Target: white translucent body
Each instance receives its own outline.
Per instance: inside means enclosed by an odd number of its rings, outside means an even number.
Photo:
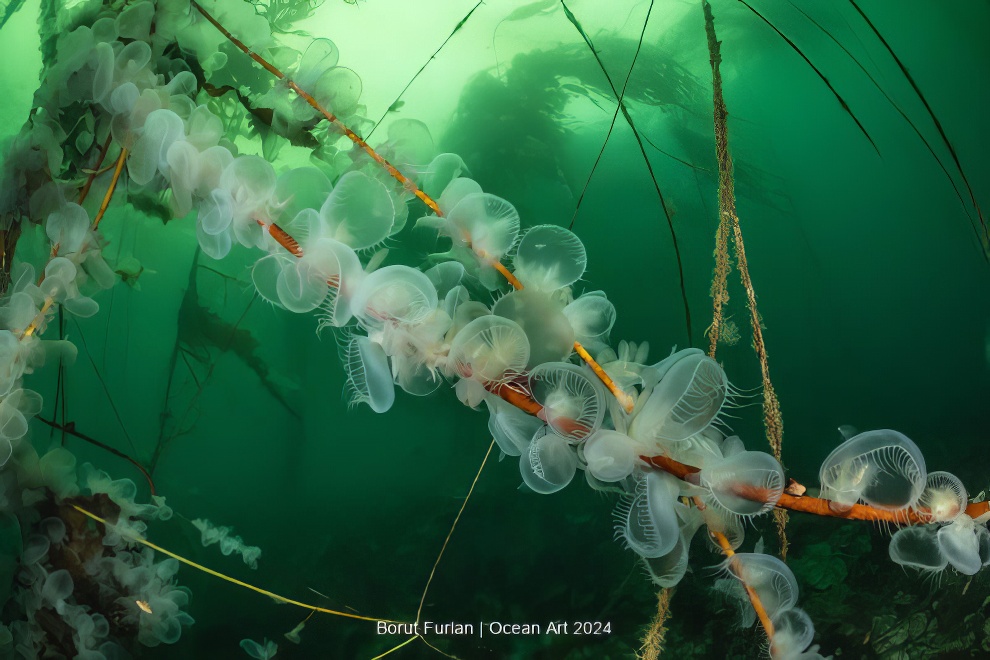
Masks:
[[[438,369],[439,365],[446,360],[446,351],[443,341],[451,322],[449,317],[442,309],[436,309],[418,323],[388,323],[384,325],[382,337],[382,346],[391,359],[391,365],[395,383],[406,392],[415,396],[424,396],[433,392],[442,384]]]
[[[583,449],[583,453],[587,466],[588,472],[597,479],[604,482],[617,482],[627,477],[632,473],[640,454],[640,448],[632,438],[613,430],[603,429],[586,439]]]
[[[599,429],[606,409],[603,392],[580,367],[569,363],[557,362],[549,362],[538,365],[529,373],[529,385],[534,399],[543,406],[541,415],[554,430],[561,435],[575,441],[584,439]]]
[[[686,573],[688,567],[689,551],[692,539],[697,531],[704,523],[701,513],[696,508],[687,506],[679,502],[675,502],[673,508],[679,520],[680,532],[672,549],[663,556],[655,558],[644,558],[644,563],[653,583],[662,588],[672,587],[679,583]]]
[[[522,452],[528,449],[530,442],[538,430],[543,426],[543,422],[539,418],[526,413],[498,398],[492,397],[486,401],[490,410],[490,414],[488,427],[502,452],[510,456],[520,456]]]
[[[301,167],[287,170],[278,177],[273,197],[272,204],[280,217],[279,224],[298,241],[303,242],[309,235],[301,235],[299,228],[295,227],[293,220],[302,211],[306,209],[319,211],[334,187],[325,174],[315,167]]]
[[[941,554],[956,570],[965,575],[974,575],[979,571],[983,564],[981,556],[981,540],[977,533],[977,528],[987,532],[985,527],[978,527],[970,516],[962,513],[951,523],[937,530],[937,541]]]
[[[792,571],[781,560],[769,555],[758,553],[738,553],[723,562],[723,566],[730,575],[737,578],[756,592],[768,616],[772,619],[781,612],[794,607],[798,598],[798,586]]]
[[[889,556],[894,562],[906,567],[914,568],[927,573],[938,573],[945,569],[948,564],[948,560],[942,552],[937,540],[935,526],[915,526],[900,529],[893,535],[889,548]]]
[[[459,155],[452,153],[443,153],[435,156],[429,165],[423,173],[423,189],[426,194],[437,199],[444,191],[450,182],[468,170],[466,165]]]
[[[230,206],[229,211],[224,209],[224,214],[229,213],[229,221],[238,242],[249,247],[262,247],[262,232],[257,220],[263,213],[274,192],[276,184],[276,176],[272,165],[262,157],[250,155],[242,155],[233,159],[220,175],[218,192],[222,192]]]
[[[705,497],[707,501],[732,514],[745,517],[759,515],[772,509],[782,494],[785,480],[783,469],[773,456],[763,452],[743,451],[719,460],[712,460],[700,473],[700,485],[708,491]]]
[[[814,626],[808,614],[798,607],[793,607],[777,614],[772,620],[774,632],[771,642],[771,654],[772,660],[793,660],[800,657],[803,651],[810,645],[814,638]]]
[[[160,172],[169,173],[167,157],[170,147],[176,142],[185,139],[185,129],[183,121],[176,113],[169,109],[159,109],[152,112],[147,116],[141,136],[137,139],[127,160],[128,172],[133,182],[143,186],[147,184]]]
[[[575,453],[568,440],[545,428],[536,433],[527,449],[520,457],[520,472],[525,484],[537,493],[550,494],[559,491],[568,485],[576,473],[578,461]]]
[[[723,536],[733,550],[737,550],[745,540],[744,518],[718,507],[710,507],[706,512],[705,518],[708,529],[707,540],[712,552],[722,554],[721,540],[716,540],[714,533],[718,532]]]
[[[475,319],[463,327],[454,338],[451,344],[448,362],[450,371],[465,378],[472,378],[482,383],[501,383],[510,380],[523,372],[529,360],[530,348],[525,334],[519,325],[508,319],[492,315],[486,315]]]
[[[526,333],[531,349],[530,358],[527,366],[531,368],[546,362],[562,362],[573,352],[574,334],[569,322],[562,312],[562,306],[548,294],[536,290],[524,289],[511,292],[500,298],[492,308],[493,313],[516,322]]]
[[[378,244],[390,234],[395,217],[395,208],[392,199],[384,185],[379,181],[361,172],[353,171],[345,174],[340,178],[320,209],[319,214],[329,236],[357,250],[368,248]]]
[[[820,472],[823,498],[831,500],[835,508],[848,508],[860,500],[883,510],[895,511],[915,506],[925,487],[927,473],[924,459],[919,448],[903,434],[890,430],[877,430],[859,434],[839,445],[823,462]]]
[[[465,269],[463,265],[457,262],[442,262],[423,272],[434,285],[439,299],[444,299],[451,290],[460,285],[465,276]]]
[[[721,367],[713,360],[702,354],[693,352],[673,362],[664,373],[643,407],[635,417],[630,427],[630,435],[642,441],[679,442],[705,430],[716,420],[728,394],[728,381]]]
[[[944,471],[936,471],[928,474],[925,488],[918,500],[918,507],[927,510],[929,518],[934,522],[948,522],[953,520],[964,511],[968,502],[968,495],[961,481],[956,476]]]
[[[519,214],[511,204],[502,198],[486,193],[470,193],[460,199],[447,217],[450,235],[456,244],[469,245],[478,254],[492,260],[501,260],[515,244],[519,234],[520,224]]]
[[[574,331],[575,339],[583,344],[590,351],[596,352],[607,347],[610,332],[616,320],[616,311],[614,305],[607,299],[603,293],[598,291],[584,294],[566,306],[563,311]]]
[[[652,471],[646,474],[638,476],[634,493],[622,500],[616,509],[616,532],[622,537],[629,548],[644,558],[659,558],[673,550],[680,536],[680,529],[674,506],[679,492],[679,480],[664,472]]]
[[[587,264],[587,255],[583,244],[577,236],[563,227],[555,225],[538,225],[528,230],[519,243],[514,260],[514,275],[527,287],[549,292],[569,286],[582,277]]]
[[[395,265],[385,267],[375,271],[363,279],[351,300],[351,311],[366,328],[379,329],[386,323],[416,323],[427,317],[438,305],[436,291],[428,277],[419,270],[407,266]]]
[[[336,66],[326,71],[320,76],[313,88],[313,96],[321,105],[334,113],[337,117],[346,117],[353,114],[357,110],[363,86],[359,75],[352,70],[345,67]]]
[[[449,216],[450,212],[465,198],[470,195],[477,194],[482,194],[482,189],[480,185],[472,179],[463,177],[456,177],[449,181],[447,185],[445,186],[438,202],[441,210],[444,214]],[[463,244],[470,236],[461,235],[457,237],[451,236],[455,243],[459,243]]]
[[[365,402],[377,413],[386,412],[392,405],[395,397],[392,376],[387,357],[381,347],[365,336],[356,336],[349,343],[341,356],[347,378],[346,387],[349,405]]]

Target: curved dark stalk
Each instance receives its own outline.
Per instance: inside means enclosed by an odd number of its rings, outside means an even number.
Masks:
[[[60,357],[59,362],[53,411],[60,414],[61,423],[65,424],[66,417],[65,388],[65,367],[64,360]],[[65,339],[65,325],[64,308],[60,305],[58,309],[59,337],[60,341]],[[65,432],[63,428],[61,435],[60,442],[60,446],[64,446],[65,442]],[[50,438],[53,436],[56,429],[52,428]]]
[[[390,106],[374,125],[365,138],[365,140],[369,140],[388,114],[393,111],[393,109],[405,93],[413,83],[425,69],[437,56],[450,40],[464,25],[474,12],[483,2],[483,0],[479,0],[475,6],[464,16],[447,37],[430,57],[419,69],[403,88]]]
[[[850,59],[867,77],[876,88],[909,125],[936,161],[950,183],[960,203],[969,216],[969,212],[962,194],[956,182],[929,142],[907,115],[887,93],[870,73],[850,51],[827,30],[803,10],[792,2],[791,5],[848,55]],[[968,189],[974,205],[979,213],[979,207],[957,160],[955,161],[960,174]],[[977,237],[982,245],[986,245],[989,237],[981,214],[980,221],[983,226],[984,235],[981,237],[977,229]],[[938,121],[933,117],[932,117],[944,140],[945,136],[941,131]],[[955,154],[951,146],[946,139],[946,144],[955,160]],[[990,254],[984,248],[984,258],[990,258]],[[926,103],[926,108],[931,112]]]
[[[115,455],[129,462],[133,465],[143,474],[149,485],[151,496],[157,495],[156,489],[152,478],[145,468],[133,458],[122,452],[76,430],[74,422],[69,422],[65,424],[60,424],[52,420],[43,419],[40,415],[34,418],[47,425],[53,429],[80,439]]]
[[[891,56],[924,106],[951,156],[967,189],[983,230],[983,235],[979,237],[984,253],[984,257],[990,260],[990,234],[984,216],[970,184],[962,168],[958,157],[941,124],[926,98],[904,64],[896,54],[886,40],[854,0],[849,0],[851,5],[860,15]]]
[[[111,395],[110,390],[102,376],[90,352],[80,323],[76,319],[76,326],[84,351],[105,394],[116,419],[133,452],[137,453],[136,447],[128,432],[118,409]]]
[[[77,203],[81,205],[87,196],[95,179],[101,171],[101,167],[107,154],[112,142],[112,134],[108,134],[106,139],[98,152],[97,159],[79,194],[78,202]]]
[[[694,170],[700,170],[712,174],[711,170],[701,166],[694,164],[660,148],[657,144],[644,135],[643,138],[646,142],[648,144],[661,154]]]
[[[653,4],[651,0],[635,52],[621,91],[617,90],[589,36],[566,4],[565,0],[560,1],[567,18],[577,30],[588,47],[604,75],[616,99],[617,109],[604,142],[579,198],[570,226],[572,228],[587,189],[598,165],[613,129],[619,111],[621,111],[632,131],[641,153],[660,203],[669,228],[678,268],[679,280],[685,316],[688,345],[692,345],[692,329],[690,309],[687,296],[683,265],[671,215],[648,156],[641,136],[623,100],[626,88],[642,46],[648,22],[652,12]]]
[[[744,0],[738,0],[754,14],[762,20],[801,57],[829,89],[835,97],[843,109],[855,123],[879,156],[881,155],[877,146],[874,141],[860,121],[851,110],[848,104],[832,85],[826,77],[794,42],[786,36],[764,16]]]
[[[171,441],[190,430],[185,424],[196,409],[197,404],[217,366],[217,360],[208,355],[207,359],[208,363],[205,376],[201,380],[196,378],[195,373],[191,366],[186,362],[187,367],[197,386],[197,390],[186,407],[171,436],[164,438],[164,415],[171,415],[167,410],[168,403],[167,398],[165,402],[166,410],[163,414],[163,422],[159,442],[157,443],[150,462],[150,469],[153,473],[161,457]],[[232,327],[226,345],[219,347],[221,354],[229,350],[234,339],[236,332],[259,296],[256,290],[252,297]],[[176,356],[182,354],[184,361],[187,355],[179,345],[179,339],[177,336],[175,351],[172,358],[172,369],[174,370]],[[189,274],[194,287],[195,265]],[[171,375],[168,383],[170,391],[172,380]]]

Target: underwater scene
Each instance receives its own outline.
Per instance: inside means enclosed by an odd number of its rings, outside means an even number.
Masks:
[[[786,0],[0,0],[0,589],[0,658],[806,658],[990,658],[990,228],[990,131],[990,5],[982,0]]]

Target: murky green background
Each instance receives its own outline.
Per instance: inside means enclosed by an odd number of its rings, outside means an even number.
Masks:
[[[333,336],[316,337],[314,318],[275,310],[253,296],[249,269],[257,255],[242,249],[219,263],[197,254],[193,218],[167,223],[118,206],[105,219],[109,255],[136,257],[145,269],[134,288],[123,283],[102,295],[97,318],[64,321],[63,333],[80,347],[80,360],[66,371],[65,415],[80,430],[151,463],[159,491],[181,515],[228,525],[264,552],[257,572],[198,543],[198,532],[180,518],[151,528],[150,539],[190,558],[288,597],[372,616],[412,620],[431,566],[489,444],[485,414],[464,409],[446,388],[422,401],[401,393],[387,415],[346,408]],[[990,269],[972,229],[977,219],[956,168],[924,107],[882,44],[847,3],[796,2],[820,27],[787,3],[754,3],[827,77],[876,142],[879,155],[807,63],[745,5],[714,2],[737,177],[738,208],[785,426],[783,458],[791,477],[816,487],[818,465],[838,441],[837,425],[898,429],[919,443],[931,469],[954,471],[974,493],[987,487],[986,448],[990,379]],[[671,234],[634,135],[620,113],[591,180],[587,178],[609,131],[615,104],[600,69],[557,2],[481,4],[419,75],[370,141],[384,139],[387,122],[404,116],[426,120],[441,149],[460,152],[484,188],[517,204],[525,225],[570,222],[589,250],[589,268],[580,289],[606,291],[620,312],[612,340],[649,341],[654,362],[675,346],[706,346],[717,207],[711,115],[711,81],[701,8],[696,2],[656,1],[624,96],[673,219],[692,319],[689,339]],[[578,483],[550,497],[520,492],[516,460],[498,461],[494,450],[427,595],[424,617],[436,621],[534,623],[581,620],[611,622],[611,636],[440,638],[434,644],[460,657],[629,657],[655,610],[655,593],[630,553],[612,541],[611,500]],[[853,657],[924,655],[958,642],[973,650],[989,642],[986,570],[971,583],[948,576],[937,590],[888,561],[886,536],[864,524],[792,517],[790,558],[824,652]],[[980,1],[864,2],[860,4],[915,79],[957,153],[978,200],[990,205],[987,128],[990,5]],[[362,75],[369,118],[379,118],[474,5],[471,1],[328,0],[302,28],[339,44],[342,63]],[[237,657],[241,637],[278,639],[279,657],[371,657],[406,639],[375,635],[374,625],[318,615],[309,621],[298,648],[282,638],[306,613],[184,567],[179,580],[192,589],[193,627],[157,657]],[[692,571],[677,590],[668,642],[671,657],[757,657],[761,637],[733,627],[737,615],[708,590],[718,558],[698,540],[692,550]],[[651,2],[569,1],[618,88],[625,79]],[[0,108],[0,135],[17,132],[38,82],[33,1],[0,31],[5,99]],[[743,335],[737,346],[720,348],[719,358],[740,389],[760,385],[743,292],[733,272],[729,313]],[[392,248],[395,260],[418,265],[435,245],[428,235],[407,229]],[[752,449],[765,448],[758,397],[732,424]],[[115,475],[141,479],[129,464],[69,438],[66,446]],[[50,367],[27,380],[44,395],[51,418],[57,369]],[[944,171],[891,101],[916,125],[962,192],[962,204]],[[40,237],[25,234],[19,255],[40,254]],[[418,641],[394,657],[437,657]],[[38,425],[34,438],[40,448],[60,439]],[[765,532],[762,522],[748,532],[747,549]]]

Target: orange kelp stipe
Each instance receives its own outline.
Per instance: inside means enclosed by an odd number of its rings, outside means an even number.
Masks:
[[[733,563],[729,562],[729,568],[735,573],[742,583],[752,606],[764,629],[768,638],[772,640],[774,632],[774,627],[757,593],[742,577],[736,570]],[[718,544],[725,557],[729,559],[735,555],[733,548],[724,534],[708,526],[709,533]],[[705,512],[706,507],[698,496],[691,499],[699,511]]]
[[[632,397],[616,385],[603,369],[579,342],[574,341],[574,349],[578,354],[588,365],[618,401],[628,415],[634,409],[635,402]]]
[[[90,229],[96,230],[98,227],[108,207],[117,185],[125,163],[128,152],[127,148],[122,148],[117,160],[112,180]]]
[[[496,395],[517,408],[531,415],[536,416],[543,410],[542,406],[528,395],[517,389],[506,384],[500,384],[490,388],[489,391]]]
[[[303,255],[303,251],[298,242],[283,229],[275,223],[266,223],[261,220],[256,219],[257,224],[267,231],[272,237],[277,242],[291,254],[300,259]]]
[[[436,201],[419,188],[386,159],[379,154],[362,138],[342,122],[307,92],[301,88],[281,71],[258,54],[253,52],[242,42],[235,37],[201,6],[195,0],[191,0],[191,5],[233,44],[240,50],[280,80],[285,80],[288,86],[329,121],[349,139],[362,149],[406,189],[422,201],[438,216],[442,217],[443,213]],[[589,365],[607,388],[616,396],[627,413],[632,413],[633,403],[630,397],[617,387],[611,379],[579,343],[575,341],[575,349]],[[269,229],[272,236],[297,257],[303,255],[297,242],[280,229],[278,236],[270,224]],[[523,289],[521,282],[502,264],[496,260],[490,260],[493,267],[501,273],[516,290]]]
[[[353,142],[361,148],[373,159],[377,162],[394,178],[402,184],[404,188],[415,195],[437,214],[441,215],[438,204],[389,162],[379,154],[362,138],[355,133],[307,92],[301,88],[281,71],[258,54],[253,52],[242,42],[235,37],[201,6],[195,0],[191,0],[191,5],[233,44],[244,53],[280,80],[285,80],[288,86],[309,104],[314,109],[321,114]]]
[[[846,510],[837,511],[832,508],[830,500],[804,496],[799,497],[783,493],[775,506],[779,508],[824,516],[856,520],[889,522],[896,525],[917,524],[929,522],[926,509],[912,509],[905,511],[888,511],[856,503]],[[681,463],[665,456],[640,456],[641,460],[654,467],[669,473],[683,480],[689,475],[699,472],[698,468]],[[965,510],[968,516],[976,518],[990,512],[990,502],[970,503]],[[765,501],[765,493],[760,489],[739,487],[735,492],[743,497],[755,501]]]
[[[80,206],[86,199],[94,181],[100,172],[100,169],[112,142],[112,133],[108,135],[98,154],[97,159],[85,183],[80,191],[78,202]]]

